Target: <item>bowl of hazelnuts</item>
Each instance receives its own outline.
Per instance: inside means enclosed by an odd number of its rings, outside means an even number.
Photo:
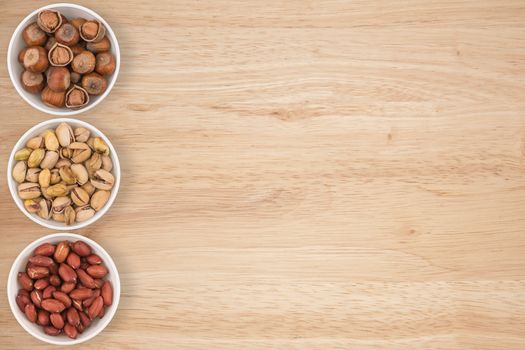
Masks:
[[[108,95],[116,81],[120,65],[120,51],[116,36],[106,21],[94,11],[79,5],[62,3],[45,6],[36,10],[27,16],[18,26],[12,36],[8,49],[7,61],[10,77],[17,91],[25,101],[38,110],[55,115],[65,116],[77,114],[88,110],[96,106]]]

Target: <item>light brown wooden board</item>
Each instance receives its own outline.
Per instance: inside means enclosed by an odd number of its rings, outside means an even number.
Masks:
[[[117,147],[123,172],[122,185],[116,202],[102,220],[78,232],[98,241],[112,254],[122,276],[122,297],[117,315],[105,331],[80,349],[362,349],[525,349],[525,5],[524,1],[180,1],[79,1],[104,16],[116,32],[122,49],[122,70],[113,92],[99,107],[79,117],[101,129]],[[19,327],[8,307],[5,286],[9,266],[25,244],[52,231],[37,226],[19,212],[9,195],[5,177],[8,152],[24,131],[51,116],[35,111],[18,96],[9,79],[5,62],[8,40],[20,20],[44,1],[2,1],[0,15],[0,204],[0,291],[0,348],[47,348]]]

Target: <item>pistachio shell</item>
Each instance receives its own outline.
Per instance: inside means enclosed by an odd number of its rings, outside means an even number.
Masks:
[[[52,169],[51,172],[50,184],[53,185],[58,184],[61,180],[60,174],[58,169]]]
[[[92,195],[90,203],[91,207],[97,211],[99,211],[107,202],[110,196],[110,191],[102,190],[98,190]]]
[[[88,193],[82,188],[78,187],[71,190],[71,198],[74,204],[78,206],[84,206],[88,204],[89,204],[90,197]]]
[[[32,149],[28,148],[23,148],[15,153],[14,159],[18,161],[23,160],[28,160],[29,157],[32,152]]]
[[[26,178],[27,166],[25,162],[23,161],[18,161],[14,167],[13,168],[12,175],[16,182],[20,183],[24,182],[25,178]]]
[[[44,146],[44,141],[43,137],[39,136],[31,138],[26,144],[26,147],[32,149],[43,148]]]
[[[32,151],[28,159],[28,167],[32,168],[37,167],[39,166],[45,155],[45,150],[40,148]]]
[[[88,182],[89,178],[87,169],[81,164],[73,164],[71,167],[71,171],[72,171],[75,177],[76,181],[79,185],[82,185]]]
[[[109,148],[107,144],[99,137],[95,137],[93,141],[93,146],[95,151],[104,155],[109,155]]]
[[[39,174],[39,183],[42,188],[46,188],[50,186],[51,175],[51,171],[48,169],[43,169]]]
[[[40,198],[36,198],[34,199],[30,199],[24,200],[24,206],[28,212],[33,213],[37,213],[40,209],[40,204],[39,206]]]
[[[26,177],[26,181],[36,183],[38,182],[39,172],[40,174],[41,170],[40,168],[30,168],[27,170]]]
[[[64,183],[68,185],[74,184],[76,183],[76,179],[75,176],[70,167],[66,166],[60,168],[59,171],[60,176]]]
[[[76,208],[76,220],[77,222],[81,222],[85,221],[89,219],[95,215],[95,210],[89,206],[82,206],[84,207],[80,207]]]
[[[40,187],[37,183],[23,183],[18,186],[18,194],[21,199],[34,199],[40,197],[41,194]]]
[[[73,150],[68,148],[62,148],[60,151],[60,157],[64,159],[68,159],[72,157],[73,155]]]
[[[67,207],[71,205],[71,200],[69,197],[65,196],[59,196],[61,197],[57,197],[53,200],[52,207],[53,213],[61,213]]]
[[[94,137],[90,137],[86,142],[90,148],[94,151],[95,151],[94,146]]]
[[[42,218],[47,220],[48,219],[51,217],[51,210],[52,202],[49,200],[45,199],[41,199],[39,202],[39,208],[40,208],[37,214]]]
[[[43,169],[53,169],[56,165],[58,161],[59,157],[58,153],[54,151],[47,151],[45,155],[43,160],[41,161],[40,166]]]
[[[55,197],[64,196],[68,194],[68,190],[65,184],[61,183],[57,183],[59,184],[56,184],[47,188],[46,193],[48,195],[51,197]]]
[[[90,183],[92,182],[87,182],[87,183],[81,186],[81,188],[87,192],[90,197],[96,190],[96,188]]]
[[[109,172],[113,169],[113,163],[110,157],[105,155],[103,155],[102,158],[102,169],[103,169]]]
[[[66,166],[70,167],[72,164],[72,163],[69,159],[63,158],[56,163],[55,167],[58,169],[62,168],[62,167]]]
[[[75,142],[70,144],[68,148],[74,151],[71,159],[74,163],[81,163],[85,161],[90,158],[92,152],[89,146],[85,143],[77,142]]]
[[[90,177],[94,174],[96,170],[100,169],[102,165],[102,159],[100,154],[98,153],[93,153],[91,157],[85,163],[86,168]]]
[[[85,142],[89,139],[90,135],[90,131],[87,129],[83,127],[77,127],[79,128],[75,128],[74,132],[75,138],[77,142]]]
[[[74,209],[70,206],[69,206],[65,208],[63,213],[64,217],[64,221],[66,225],[71,225],[75,222],[76,218],[76,213]]]
[[[66,123],[61,123],[56,129],[56,133],[59,142],[62,147],[66,147],[70,145],[71,143],[75,142],[75,139],[73,131],[71,127]]]
[[[58,150],[59,146],[59,143],[56,135],[55,132],[51,131],[49,131],[44,135],[45,148],[50,151],[54,151]]]
[[[114,176],[109,172],[105,170],[101,169],[98,169],[94,174],[91,180],[92,185],[98,189],[105,190],[110,190],[113,188],[115,180]]]
[[[62,212],[56,212],[52,211],[52,219],[59,222],[65,222],[64,213]]]

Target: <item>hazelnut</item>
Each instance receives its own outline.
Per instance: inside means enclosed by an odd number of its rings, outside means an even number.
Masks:
[[[86,90],[81,87],[75,84],[66,94],[66,99],[65,104],[67,108],[75,109],[83,107],[89,103],[89,95]]]
[[[106,90],[107,84],[106,80],[102,76],[98,74],[93,72],[85,75],[82,78],[81,84],[84,89],[91,95],[100,95]]]
[[[70,47],[74,56],[75,56],[79,54],[85,50],[86,49],[82,47],[83,46],[76,44],[78,45],[75,45]]]
[[[32,22],[34,23],[29,24],[24,30],[22,34],[23,39],[28,46],[40,46],[44,45],[47,40],[47,37],[45,32],[40,29],[36,22]]]
[[[53,10],[44,10],[38,13],[37,20],[38,26],[45,32],[50,34],[55,32],[63,23],[65,18],[61,15],[59,11]]]
[[[21,83],[25,90],[31,93],[33,93],[40,92],[44,87],[44,81],[43,74],[41,73],[34,73],[26,70],[22,73],[21,78]]]
[[[71,46],[77,44],[80,39],[79,33],[77,29],[71,24],[69,23],[64,23],[55,33],[55,40],[58,42],[67,46]]]
[[[111,48],[111,44],[108,38],[104,37],[101,41],[97,42],[88,42],[86,45],[86,49],[95,53],[98,53],[107,51]]]
[[[55,44],[51,49],[48,54],[49,62],[54,66],[65,66],[69,64],[73,59],[73,54],[71,49],[67,46],[63,45],[59,43],[55,43]]]
[[[71,83],[75,84],[79,82],[81,79],[81,74],[80,74],[76,72],[72,72],[71,71],[70,76]]]
[[[110,52],[105,52],[97,54],[96,59],[96,64],[95,68],[96,72],[102,75],[108,75],[112,74],[115,70],[116,67],[115,58]]]
[[[49,51],[53,47],[56,42],[55,38],[52,36],[50,36],[47,41],[45,45],[45,49]]]
[[[45,87],[41,94],[41,98],[44,103],[45,104],[51,107],[64,107],[65,103],[65,92],[56,92],[52,90],[48,87]]]
[[[78,17],[73,19],[70,22],[76,29],[80,31],[80,26],[86,22],[86,19]]]
[[[21,63],[23,63],[24,55],[25,57],[25,52],[27,51],[27,47],[23,48],[20,52],[18,56],[18,61]]]
[[[94,54],[89,51],[84,50],[83,52],[75,56],[71,64],[71,67],[75,73],[76,72],[80,74],[84,74],[92,72],[95,69],[96,61]]]
[[[49,63],[46,50],[40,46],[32,46],[27,48],[23,60],[23,64],[26,69],[32,72],[37,73],[41,73],[45,71],[49,65]]]
[[[105,35],[105,29],[103,25],[99,21],[95,20],[91,20],[83,23],[80,27],[80,35],[83,40],[87,42],[97,42],[101,40]]]
[[[50,89],[56,92],[64,92],[69,88],[70,84],[70,73],[68,69],[64,67],[50,67],[47,73],[47,84]]]

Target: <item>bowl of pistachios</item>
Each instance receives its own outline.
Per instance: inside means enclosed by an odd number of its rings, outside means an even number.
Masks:
[[[18,208],[31,220],[47,228],[58,230],[72,230],[86,227],[101,218],[110,208],[118,193],[120,182],[120,165],[116,151],[107,137],[91,124],[75,119],[59,118],[45,121],[29,129],[19,140],[13,148],[8,163],[7,176],[9,189]]]

